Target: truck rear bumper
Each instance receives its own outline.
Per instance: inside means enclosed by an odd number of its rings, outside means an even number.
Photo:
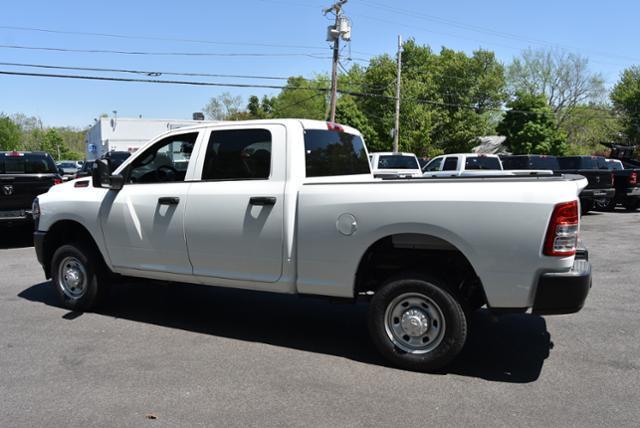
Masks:
[[[640,187],[635,187],[633,188],[629,188],[625,189],[625,195],[628,197],[640,197]]]
[[[532,313],[541,315],[568,314],[578,312],[583,306],[592,284],[591,271],[591,267],[586,250],[578,252],[572,268],[569,272],[559,273],[547,273],[542,275],[539,281],[533,308]]]
[[[615,195],[615,188],[607,188],[605,189],[585,189],[580,193],[579,197],[582,199],[596,200],[597,199],[612,199]]]

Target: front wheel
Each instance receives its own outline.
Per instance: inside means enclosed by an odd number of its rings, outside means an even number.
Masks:
[[[383,356],[399,367],[411,370],[424,371],[435,371],[441,369],[457,356],[463,347],[467,336],[467,321],[462,306],[441,280],[422,274],[417,273],[403,275],[390,280],[376,292],[369,306],[369,330],[374,343]]]
[[[95,308],[107,294],[108,283],[104,268],[98,255],[90,247],[77,243],[63,245],[56,250],[52,258],[51,269],[52,282],[62,304],[65,308],[78,311],[86,311]]]

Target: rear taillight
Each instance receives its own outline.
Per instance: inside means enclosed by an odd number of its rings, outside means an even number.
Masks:
[[[630,175],[628,180],[630,185],[637,185],[638,181],[637,180],[637,173],[636,171],[632,171]]]
[[[575,255],[577,246],[579,227],[579,218],[578,205],[577,201],[561,203],[556,205],[550,220],[545,240],[543,253],[548,256],[566,257]]]
[[[58,178],[54,178],[54,185],[57,185],[62,183],[63,182],[62,179]]]

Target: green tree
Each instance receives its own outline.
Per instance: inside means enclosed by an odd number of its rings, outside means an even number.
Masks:
[[[620,116],[620,123],[627,143],[635,145],[640,143],[640,66],[634,66],[623,71],[620,79],[614,87],[610,95],[615,110]]]
[[[561,129],[566,133],[567,137],[568,154],[574,154],[589,155],[603,150],[602,142],[611,142],[617,140],[622,130],[619,121],[611,107],[606,105],[582,105],[576,107],[561,125]]]
[[[4,116],[0,116],[0,150],[13,150],[21,148],[21,134],[19,126],[12,121],[9,117]]]
[[[555,118],[552,110],[548,105],[546,97],[542,94],[535,94],[518,92],[513,100],[506,104],[509,109],[497,129],[500,134],[506,136],[506,143],[514,154],[542,154],[561,155],[567,150],[565,134],[557,129]]]
[[[218,96],[211,98],[207,105],[202,108],[207,117],[212,120],[229,120],[235,116],[242,112],[242,97],[233,95],[227,92],[225,92]]]
[[[604,80],[601,74],[591,72],[589,68],[588,59],[579,55],[551,49],[541,49],[535,50],[530,48],[523,51],[520,58],[516,58],[508,68],[508,83],[513,94],[526,92],[538,95],[545,95],[555,115],[558,126],[564,122],[577,106],[589,103],[601,103],[606,93],[604,85]]]
[[[325,93],[320,89],[326,89],[328,85],[327,79],[321,76],[314,79],[308,80],[302,77],[290,77],[287,82],[286,88],[281,91],[272,103],[273,111],[272,115],[276,118],[300,118],[324,120],[326,113],[326,104]]]

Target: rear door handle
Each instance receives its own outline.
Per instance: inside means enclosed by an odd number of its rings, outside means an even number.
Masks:
[[[158,204],[161,205],[175,205],[179,204],[180,198],[178,197],[160,197],[158,200]]]
[[[266,206],[270,206],[275,205],[276,201],[276,197],[251,197],[249,201],[250,205]]]

